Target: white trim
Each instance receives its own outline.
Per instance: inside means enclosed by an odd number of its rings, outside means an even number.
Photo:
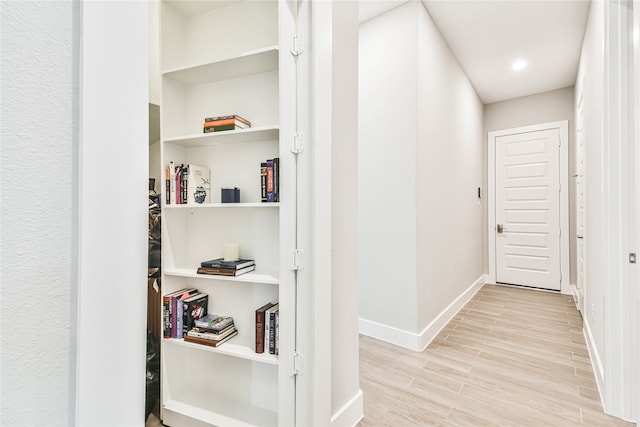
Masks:
[[[569,254],[569,197],[568,144],[568,120],[559,121],[488,132],[488,170],[488,230],[488,257],[489,267],[488,282],[496,283],[495,251],[496,247],[495,226],[495,137],[521,133],[555,129],[559,129],[561,142],[560,151],[560,173],[559,177],[561,186],[560,197],[560,227],[562,231],[560,238],[560,266],[561,276],[560,293],[565,294],[571,294]]]
[[[587,346],[593,371],[601,402],[603,401],[604,379],[604,368],[592,334],[588,322],[583,322],[583,332]]]
[[[341,408],[331,417],[331,426],[355,426],[363,419],[364,415],[363,406],[364,406],[363,399],[363,393],[360,388],[357,393]]]
[[[359,321],[359,328],[360,334],[368,336],[415,351],[423,351],[429,344],[455,315],[464,307],[487,281],[487,275],[482,275],[466,290],[459,296],[435,318],[419,333],[412,332],[360,318]]]

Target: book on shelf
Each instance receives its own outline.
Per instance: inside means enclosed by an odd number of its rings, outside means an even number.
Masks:
[[[196,295],[200,295],[198,291],[194,289],[193,292],[186,292],[178,296],[172,297],[172,305],[173,309],[172,318],[172,327],[171,338],[182,338],[183,334],[184,326],[184,307],[183,302],[188,299]]]
[[[265,339],[265,311],[270,308],[275,304],[270,302],[256,309],[255,314],[255,353],[264,353],[265,349],[264,347]]]
[[[182,319],[182,329],[180,335],[176,338],[181,338],[195,326],[195,322],[208,314],[208,294],[198,293],[182,301],[183,310]]]
[[[230,115],[210,117],[204,119],[205,123],[212,123],[224,121],[231,120],[237,121],[242,123],[249,127],[251,127],[251,122],[245,118],[239,115],[233,114],[235,115]]]
[[[264,352],[271,353],[271,343],[275,336],[275,324],[272,329],[271,319],[271,314],[275,312],[279,307],[279,303],[276,302],[270,307],[265,310],[264,344]],[[273,336],[272,334],[272,330],[273,328]]]
[[[276,318],[279,311],[279,304],[275,304],[272,308],[269,309],[269,329],[268,331],[269,335],[268,346],[270,354],[276,354],[276,337],[277,333],[276,322]]]
[[[175,337],[175,331],[173,331],[175,323],[175,305],[176,299],[186,294],[189,295],[198,291],[194,288],[185,288],[174,292],[163,295],[163,338],[172,338],[172,333]]]
[[[210,200],[211,196],[211,189],[210,185],[211,181],[211,172],[209,167],[190,164],[187,167],[187,186],[186,195],[187,193],[186,202],[188,204],[202,204]]]
[[[265,162],[261,162],[260,167],[260,171],[261,193],[261,201],[263,202],[267,202],[267,163]]]
[[[218,268],[202,267],[198,267],[197,274],[217,275],[222,276],[239,276],[252,271],[255,270],[255,265],[251,265],[240,269],[230,268]]]
[[[268,159],[264,162],[260,162],[260,173],[261,195],[261,202],[280,202],[279,188],[280,168],[279,158],[277,156],[276,158]]]
[[[213,347],[217,347],[234,337],[238,334],[238,331],[234,331],[233,333],[220,340],[214,340],[198,337],[188,335],[184,337],[184,341]]]
[[[217,132],[221,131],[236,130],[245,129],[245,127],[233,124],[228,124],[230,125],[225,125],[206,127],[206,125],[203,129],[203,132],[206,133]]]
[[[170,161],[168,168],[168,178],[169,182],[167,185],[169,188],[169,196],[167,204],[176,204],[176,170],[174,161]]]
[[[247,123],[237,119],[224,119],[222,120],[212,121],[208,122],[204,122],[203,126],[206,130],[206,128],[223,126],[233,125],[239,128],[245,129],[251,127]]]
[[[208,339],[217,340],[225,338],[228,335],[236,331],[235,325],[232,324],[227,327],[221,330],[217,331],[206,328],[199,327],[195,327],[188,331],[186,335]]]
[[[215,268],[232,269],[236,269],[236,270],[251,266],[255,264],[255,261],[252,259],[242,259],[235,261],[225,261],[223,257],[201,262],[201,267]]]
[[[210,331],[218,332],[235,323],[231,316],[211,313],[205,316],[195,320],[195,327],[200,328],[204,328]]]

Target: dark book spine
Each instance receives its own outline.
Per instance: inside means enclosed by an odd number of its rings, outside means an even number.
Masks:
[[[274,160],[271,159],[267,160],[267,168],[266,170],[267,174],[266,178],[267,194],[267,202],[273,202],[275,201],[274,196],[274,189],[273,184],[274,186],[273,175],[273,161]]]
[[[265,313],[264,308],[257,309],[255,314],[256,318],[255,333],[255,353],[264,353],[264,327],[265,317],[264,319]]]
[[[268,163],[264,162],[260,164],[261,191],[261,201],[266,203],[267,199],[267,164]]]
[[[195,321],[200,318],[206,316],[208,312],[208,295],[203,293],[202,297],[196,299],[187,303],[185,309],[185,320],[183,326],[183,336],[187,336],[188,331],[195,327]]]
[[[163,338],[171,338],[170,317],[170,297],[166,294],[163,298]]]
[[[167,167],[165,173],[165,202],[168,206],[170,203],[170,198],[171,200],[170,194],[171,190],[170,171],[169,167]]]
[[[270,315],[269,324],[269,353],[271,354],[275,354],[275,334],[276,330],[275,323],[276,313],[271,311]]]
[[[279,203],[279,158],[274,158],[273,161],[273,181],[274,201]]]

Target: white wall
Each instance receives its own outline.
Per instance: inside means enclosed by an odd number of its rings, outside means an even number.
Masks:
[[[77,281],[76,276],[77,234],[77,172],[78,141],[77,128],[79,24],[78,10],[72,2],[51,2],[45,7],[39,2],[14,2],[1,2],[2,125],[1,130],[1,241],[2,288],[0,309],[2,370],[0,424],[7,427],[30,425],[64,426],[73,425],[75,405],[75,344]]]
[[[571,178],[575,173],[575,109],[574,111],[575,101],[574,86],[533,95],[485,105],[484,110],[483,155],[483,188],[487,189],[487,136],[488,132],[536,124],[565,120],[569,121],[569,160],[568,171]],[[575,213],[575,179],[570,178],[569,197],[570,237],[570,283],[575,284],[576,276],[576,253],[575,242],[576,238]],[[488,247],[487,238],[487,231],[485,226],[483,239],[485,243],[483,247]],[[484,267],[488,270],[488,258],[485,250]],[[485,205],[485,218],[486,216],[486,203]]]
[[[146,265],[147,177],[147,56],[142,54],[147,48],[147,5],[140,2],[66,2],[59,2],[2,2],[2,239],[2,420],[2,426],[139,425],[143,422],[144,398]],[[21,333],[21,326],[38,323],[26,333]]]
[[[421,3],[409,2],[360,24],[359,146],[360,318],[361,332],[414,349],[422,349],[447,321],[471,289],[476,289],[483,280],[482,207],[477,198],[477,187],[482,186],[482,105],[473,88]]]
[[[360,318],[403,330],[415,331],[417,326],[417,307],[415,303],[417,294],[416,225],[416,185],[417,79],[418,71],[417,52],[418,28],[415,16],[418,5],[414,3],[401,6],[360,24],[359,67],[358,177],[360,284]]]
[[[590,350],[594,364],[594,372],[601,388],[603,384],[603,376],[602,357],[605,344],[604,311],[603,311],[607,279],[605,258],[606,252],[605,239],[606,233],[603,214],[604,192],[602,177],[603,173],[601,160],[603,155],[604,142],[602,138],[603,126],[604,82],[604,61],[602,45],[604,37],[604,6],[602,2],[592,2],[583,44],[580,63],[576,81],[585,81],[584,90],[584,104],[585,166],[586,211],[585,236],[585,247],[586,251],[585,268],[586,287],[585,292],[585,309],[584,328],[592,346]],[[581,95],[576,92],[576,97]]]

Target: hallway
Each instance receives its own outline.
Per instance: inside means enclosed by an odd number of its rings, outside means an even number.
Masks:
[[[484,285],[468,304],[455,316],[423,352],[415,352],[364,336],[360,337],[360,369],[361,387],[364,393],[364,419],[358,426],[419,426],[432,425],[455,426],[531,426],[535,425],[554,426],[630,426],[635,425],[605,414],[601,406],[582,330],[582,321],[571,296],[504,286]]]

